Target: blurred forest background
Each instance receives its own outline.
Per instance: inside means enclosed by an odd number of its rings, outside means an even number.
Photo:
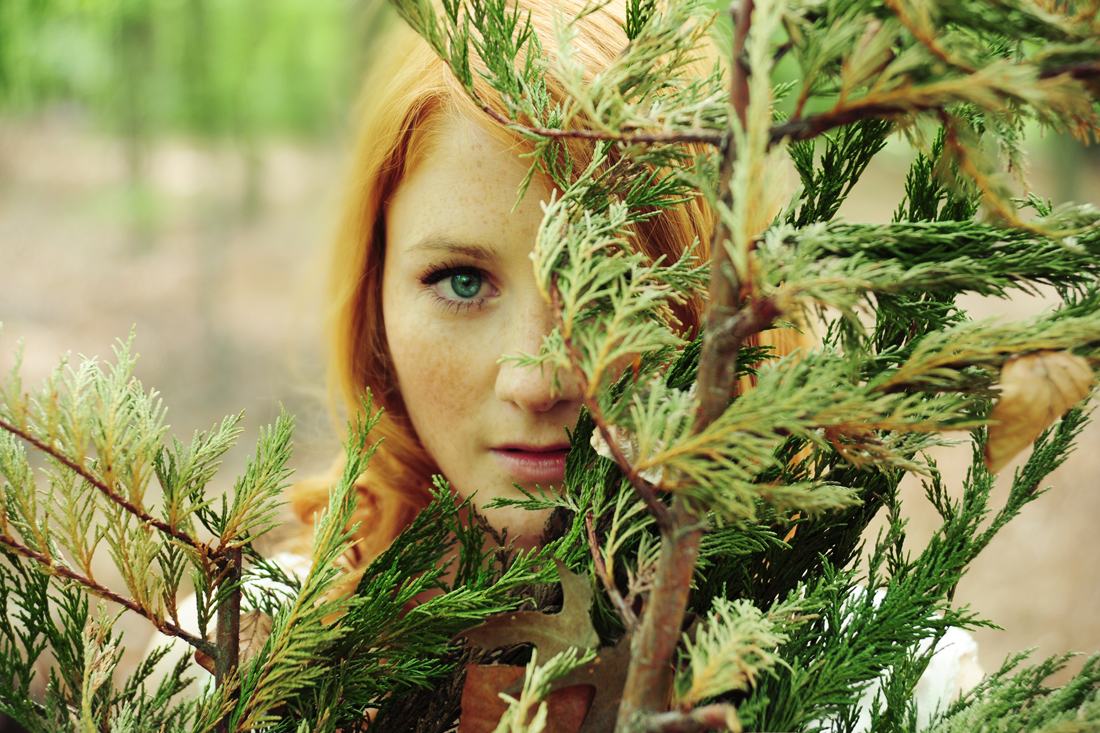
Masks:
[[[323,348],[319,332],[325,245],[337,211],[362,73],[386,46],[377,42],[395,19],[384,4],[367,0],[0,0],[0,365],[6,372],[18,340],[27,344],[23,373],[33,383],[46,375],[63,352],[108,358],[113,341],[137,326],[138,374],[144,385],[162,392],[173,433],[185,437],[245,408],[246,439],[229,455],[214,490],[228,489],[255,443],[258,427],[271,421],[281,405],[298,417],[295,464],[301,477],[322,471],[336,455],[338,442],[325,391]],[[1005,628],[978,632],[983,666],[994,670],[1008,652],[1036,646],[1040,655],[1100,648],[1100,426],[1088,428],[1070,462],[1049,479],[1054,489],[1000,534],[962,583],[956,596]],[[1100,204],[1100,154],[1065,137],[1034,135],[1027,188],[1053,200]],[[912,150],[899,138],[878,157],[840,212],[850,220],[887,222],[900,200]],[[1053,304],[1042,296],[1005,301],[971,299],[965,303],[976,317],[1023,317]],[[911,544],[919,549],[937,524],[914,480],[907,486]],[[150,631],[141,619],[124,619],[126,664],[141,658]],[[959,487],[969,461],[969,448],[939,453],[949,486]],[[102,580],[120,586],[105,559]]]

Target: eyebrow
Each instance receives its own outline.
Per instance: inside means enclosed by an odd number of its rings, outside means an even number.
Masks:
[[[442,252],[459,255],[494,263],[500,262],[500,254],[493,248],[484,245],[456,240],[440,235],[429,235],[410,247],[410,251],[421,251]]]

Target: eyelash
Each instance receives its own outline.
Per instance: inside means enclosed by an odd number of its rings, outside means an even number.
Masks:
[[[471,308],[476,307],[480,310],[491,296],[482,297],[475,300],[453,300],[441,295],[433,286],[453,276],[466,274],[475,275],[491,286],[491,280],[485,271],[473,266],[445,263],[432,266],[428,272],[419,278],[420,282],[427,292],[429,292],[435,301],[447,310],[452,310],[457,314],[464,309],[467,313]]]

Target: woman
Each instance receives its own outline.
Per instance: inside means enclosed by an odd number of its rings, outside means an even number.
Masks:
[[[546,515],[517,509],[485,509],[491,498],[522,496],[515,486],[562,489],[568,429],[576,423],[580,411],[579,386],[565,378],[555,392],[549,375],[500,361],[502,356],[535,352],[553,327],[553,313],[539,293],[529,257],[542,216],[541,202],[549,200],[554,186],[537,174],[518,205],[515,197],[527,170],[527,144],[492,120],[474,104],[446,66],[420,38],[402,24],[386,48],[393,53],[375,70],[364,97],[357,149],[330,272],[328,326],[331,386],[353,412],[368,389],[385,413],[370,439],[384,439],[359,483],[358,541],[347,558],[349,569],[341,591],[352,590],[369,562],[384,550],[430,500],[431,476],[442,473],[459,498],[475,494],[473,502],[489,523],[525,548],[538,545]],[[662,211],[637,227],[635,240],[646,256],[676,259],[697,239],[705,258],[714,220],[701,200]],[[611,2],[579,21],[575,47],[590,76],[609,64],[628,41],[622,29],[624,2]],[[576,14],[582,5],[574,0],[519,0],[545,45],[552,39],[553,13]],[[332,476],[297,485],[292,494],[293,509],[308,526],[327,501]],[[942,687],[924,696],[922,710],[957,692],[959,657],[972,652],[968,636],[946,658],[955,668],[928,678]],[[689,336],[699,331],[704,303],[698,298],[676,314]],[[788,354],[799,344],[792,330],[766,332],[757,340]],[[591,157],[585,143],[570,142],[574,168],[583,168]],[[496,94],[477,78],[478,96],[505,115]],[[289,566],[293,555],[275,558]],[[563,95],[550,79],[551,93]]]
[[[385,439],[359,483],[359,542],[350,558],[349,584],[356,582],[366,564],[381,552],[428,502],[432,474],[442,474],[460,497],[476,492],[474,503],[492,525],[525,547],[536,545],[546,516],[517,509],[482,509],[491,498],[521,496],[512,484],[561,488],[567,444],[566,429],[575,425],[580,407],[576,385],[564,380],[561,393],[552,392],[550,375],[498,362],[502,356],[537,352],[543,336],[554,327],[551,309],[538,293],[529,256],[542,215],[540,201],[548,201],[553,187],[547,177],[536,175],[524,198],[512,209],[529,162],[519,157],[531,147],[477,108],[445,63],[404,23],[385,47],[393,51],[375,71],[366,89],[350,184],[331,266],[328,320],[331,385],[353,411],[368,388],[385,413],[371,440]],[[661,212],[636,230],[638,246],[649,256],[676,259],[697,238],[705,258],[714,220],[702,201],[698,200]],[[589,75],[607,66],[629,41],[622,29],[626,3],[614,1],[579,21],[574,46]],[[546,46],[551,43],[554,14],[575,15],[583,4],[524,0],[517,5],[531,14],[532,27]],[[298,485],[292,495],[294,510],[307,525],[326,502],[330,478]],[[676,314],[689,335],[700,327],[703,303],[696,299]],[[590,143],[570,142],[574,171],[590,160]],[[479,96],[505,115],[496,93],[474,73]],[[549,79],[551,93],[559,100],[564,92]],[[710,67],[700,61],[700,76]]]

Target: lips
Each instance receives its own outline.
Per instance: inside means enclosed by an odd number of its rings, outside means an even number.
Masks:
[[[555,485],[559,487],[564,477],[566,457],[569,449],[567,442],[545,446],[523,445],[518,444],[501,446],[491,449],[491,453],[505,472],[521,483],[534,483],[543,486]]]

